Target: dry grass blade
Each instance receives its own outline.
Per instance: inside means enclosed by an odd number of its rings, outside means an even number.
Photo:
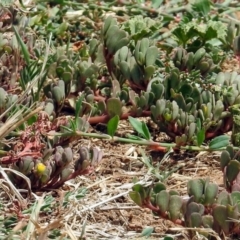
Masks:
[[[72,230],[68,224],[65,224],[65,228],[68,235],[71,239],[72,240],[78,240],[78,238],[77,238]]]
[[[122,196],[124,196],[128,194],[130,192],[128,191],[121,193],[115,196],[109,198],[105,200],[100,202],[88,207],[81,211],[79,212],[84,212],[88,210],[91,210],[105,203],[109,202]]]
[[[9,133],[17,128],[25,122],[30,118],[39,112],[42,111],[43,107],[39,107],[34,110],[31,111],[31,112],[24,116],[24,110],[20,110],[16,113],[9,119],[8,119],[2,127],[0,127],[0,139],[1,139],[7,136]],[[33,108],[35,106],[34,104]]]
[[[4,190],[0,192],[5,192],[8,197],[10,201],[14,201],[14,196],[13,196],[9,187],[8,182],[3,179],[0,179],[0,184],[1,190]]]
[[[25,206],[26,205],[26,201],[19,192],[8,177],[9,176],[5,173],[6,169],[8,171],[10,171],[16,174],[24,179],[28,183],[29,189],[31,189],[31,185],[29,179],[25,176],[19,172],[16,171],[12,169],[2,168],[0,165],[0,173],[5,180],[8,184],[11,189],[11,190],[13,193],[17,198],[21,204],[21,206]]]
[[[50,231],[54,229],[57,229],[62,227],[62,223],[63,217],[61,217],[57,219],[48,224],[46,227],[41,227],[37,222],[32,220],[31,218],[31,220],[35,226],[35,232],[37,232],[39,234],[38,239],[41,240],[39,239],[43,240],[46,239],[47,235],[49,232]]]
[[[8,168],[1,168],[5,171],[8,171],[12,172],[25,180],[27,184],[28,188],[28,191],[30,195],[31,193],[31,184],[30,179],[20,172],[16,170]]]
[[[25,238],[26,240],[35,239],[36,239],[35,233],[36,233],[35,229],[37,224],[40,210],[44,202],[44,196],[43,196],[37,200],[34,205],[30,216],[30,220],[28,224],[25,233],[24,231]]]
[[[212,229],[208,228],[186,228],[180,227],[182,228],[174,227],[176,228],[171,228],[168,230],[175,231],[181,231],[185,230],[190,231],[194,231],[203,232],[208,234],[212,236],[218,240],[222,240],[221,239],[217,233]],[[198,239],[204,239],[202,238],[198,237],[200,238]]]

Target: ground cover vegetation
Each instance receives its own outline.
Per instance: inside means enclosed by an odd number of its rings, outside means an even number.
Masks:
[[[181,1],[176,0],[128,1],[71,1],[61,0],[43,1],[34,0],[30,1],[2,1],[0,12],[0,162],[1,187],[4,192],[0,202],[1,215],[0,220],[0,239],[90,239],[85,230],[86,221],[76,235],[70,228],[61,231],[62,218],[52,221],[48,215],[48,225],[40,227],[39,218],[58,211],[63,215],[72,211],[72,198],[75,202],[82,201],[86,196],[86,189],[83,185],[76,187],[83,179],[90,179],[104,162],[104,156],[111,146],[139,146],[138,156],[148,171],[150,183],[143,182],[133,177],[128,196],[137,207],[150,209],[155,217],[169,220],[187,230],[188,238],[195,239],[236,239],[240,232],[240,159],[239,155],[240,137],[240,3],[236,1],[217,1],[203,0]],[[190,154],[195,155],[202,152],[219,152],[217,169],[221,172],[223,187],[207,178],[196,178],[188,180],[186,195],[170,188],[166,184],[167,179],[177,170],[176,166],[166,167],[163,160],[173,155]],[[150,226],[139,233],[144,237],[154,236],[154,228]],[[11,200],[11,208],[7,209],[5,199]],[[174,239],[174,237],[163,233],[163,239]],[[157,164],[153,152],[162,158]],[[120,125],[125,121],[130,132]],[[164,135],[161,141],[156,138],[160,135]]]

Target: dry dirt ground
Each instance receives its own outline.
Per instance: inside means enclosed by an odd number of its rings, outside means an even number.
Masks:
[[[106,144],[96,140],[95,144],[103,148],[105,152],[105,155],[102,162],[90,179],[86,179],[85,186],[100,182],[89,189],[89,194],[83,201],[89,209],[86,209],[84,213],[88,215],[87,219],[86,234],[87,239],[136,239],[141,236],[141,231],[148,226],[154,227],[154,232],[149,239],[159,239],[166,235],[170,235],[175,236],[175,239],[190,239],[185,230],[174,230],[173,228],[179,227],[166,220],[163,220],[153,216],[150,210],[137,207],[128,196],[128,193],[131,188],[134,179],[140,180],[144,183],[150,183],[157,180],[149,171],[145,164],[135,157],[141,157],[139,146],[116,144]],[[172,169],[177,169],[165,182],[168,188],[177,190],[182,195],[186,195],[186,186],[189,179],[202,177],[203,178],[209,177],[211,181],[215,182],[222,186],[222,174],[220,170],[218,161],[220,153],[217,152],[210,154],[206,152],[202,153],[185,153],[171,155],[160,164],[159,173],[163,173]],[[163,154],[154,152],[156,153],[149,153],[152,157],[152,164],[156,166],[163,158]],[[128,125],[125,121],[122,125]],[[125,155],[132,151],[130,155]]]
[[[209,177],[211,181],[215,182],[222,186],[222,174],[219,170],[219,151],[211,154],[206,152],[200,153],[191,153],[183,152],[179,154],[173,154],[165,159],[162,153],[154,152],[150,152],[142,147],[127,144],[107,143],[100,140],[84,140],[78,141],[78,144],[87,146],[89,144],[99,146],[105,153],[102,161],[94,173],[89,176],[81,177],[67,184],[61,189],[61,193],[76,188],[86,187],[88,191],[87,195],[79,201],[74,201],[70,203],[71,207],[69,216],[63,220],[75,236],[79,235],[85,223],[85,234],[86,239],[140,239],[142,230],[147,227],[154,227],[154,232],[149,239],[160,239],[166,235],[170,235],[176,237],[173,239],[190,239],[186,231],[173,224],[169,221],[154,217],[150,210],[140,208],[133,203],[128,194],[131,189],[134,179],[147,184],[157,180],[146,165],[141,160],[141,149],[146,151],[147,155],[152,156],[152,165],[158,166],[156,172],[163,174],[170,170],[176,169],[165,182],[168,188],[177,190],[182,195],[186,195],[186,185],[188,180],[201,177],[204,178]],[[131,128],[126,121],[121,121],[119,128],[120,135],[124,132],[131,132]],[[159,139],[167,141],[168,139],[161,135]],[[159,134],[153,130],[152,133],[157,138]],[[43,220],[42,227],[47,223]],[[58,213],[54,219],[58,219]],[[100,130],[104,130],[103,125]]]

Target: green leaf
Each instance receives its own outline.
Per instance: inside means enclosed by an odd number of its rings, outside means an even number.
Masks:
[[[32,117],[27,120],[27,124],[30,125],[31,125],[37,121],[37,118],[38,117],[34,116]]]
[[[143,196],[145,196],[144,189],[143,185],[139,184],[136,184],[132,187],[133,191],[139,192],[141,196],[145,197]]]
[[[226,176],[227,180],[231,183],[233,183],[234,179],[235,181],[239,173],[240,169],[240,163],[236,160],[231,160],[227,166],[226,171]]]
[[[76,123],[77,117],[75,121],[74,121],[71,119],[69,119],[69,126],[70,124],[69,128],[73,131],[75,132],[76,131],[78,127]]]
[[[205,197],[204,201],[204,205],[211,205],[213,204],[218,193],[218,185],[213,183],[208,183],[207,187],[206,188],[204,193]]]
[[[121,101],[117,98],[109,98],[106,103],[107,107],[107,112],[110,117],[115,117],[113,116],[117,115],[121,116],[122,112],[122,105]]]
[[[154,229],[153,227],[147,227],[144,229],[143,230],[141,234],[142,237],[146,237],[147,238],[153,233]]]
[[[210,0],[195,0],[195,1],[192,5],[192,9],[200,14],[204,15],[202,16],[207,16],[209,13],[211,9],[211,4]]]
[[[21,48],[22,54],[23,52],[24,59],[29,66],[30,63],[30,55],[28,51],[27,47],[23,41],[18,33],[18,32],[14,26],[12,26],[14,31],[19,44]]]
[[[152,8],[156,9],[160,7],[163,2],[163,0],[152,0]]]
[[[184,30],[179,27],[177,27],[177,28],[173,30],[172,34],[176,36],[179,42],[183,44],[184,46],[185,44],[188,40],[189,40],[184,31]]]
[[[78,99],[76,102],[75,111],[75,118],[77,119],[80,115],[80,113],[82,109],[82,102],[85,96],[83,93]]]
[[[234,192],[232,192],[231,195],[234,205],[237,204],[239,204],[240,202],[240,192],[236,191]]]
[[[145,58],[145,62],[147,67],[155,64],[155,62],[158,56],[158,48],[154,46],[152,46],[148,48],[146,54]]]
[[[182,203],[182,198],[180,196],[176,195],[172,195],[170,198],[168,209],[171,221],[175,221],[180,218],[181,213],[181,209],[183,202]]]
[[[193,179],[189,181],[187,185],[187,191],[189,196],[194,196],[194,200],[197,202],[200,202],[204,189],[204,183],[200,180],[202,179]]]
[[[228,165],[231,160],[231,157],[228,151],[226,150],[225,150],[221,153],[220,160],[220,167],[223,172],[224,170],[224,168]]]
[[[183,96],[187,97],[185,96],[191,96],[193,90],[193,86],[192,88],[191,84],[187,83],[185,84],[183,84],[180,89],[179,92],[181,92]]]
[[[169,236],[165,236],[163,240],[175,240],[173,238]]]
[[[209,149],[214,150],[218,150],[220,148],[226,147],[229,143],[230,137],[226,135],[223,135],[216,137],[210,141],[209,145]]]
[[[130,116],[129,119],[128,117],[130,123],[135,130],[142,136],[147,140],[150,140],[151,138],[151,136],[148,128],[145,122],[142,122],[137,119]]]
[[[4,7],[9,7],[13,5],[14,4],[14,0],[1,0],[0,5]],[[23,1],[19,1],[20,3]]]
[[[204,35],[205,42],[206,41],[213,39],[224,39],[226,37],[226,33],[227,29],[226,25],[221,22],[222,21],[217,21],[209,20],[207,23],[207,29]]]
[[[124,30],[125,30],[131,35],[131,39],[135,40],[135,41],[143,39],[145,37],[151,36],[153,33],[157,32],[161,25],[161,22],[153,20],[152,18],[146,17],[144,18],[143,16],[139,15],[134,17],[133,17],[124,23]]]
[[[226,206],[218,205],[213,208],[212,213],[214,219],[217,224],[221,227],[225,234],[228,234],[229,232],[230,222],[226,220],[228,220],[228,215],[227,208]]]
[[[156,204],[159,208],[159,211],[162,213],[166,213],[164,212],[168,211],[168,208],[170,197],[171,196],[168,191],[164,190],[162,191],[157,194],[156,195]]]
[[[156,193],[158,193],[162,191],[162,190],[166,190],[166,187],[163,183],[159,182],[160,183],[156,183],[153,188],[153,192]]]
[[[117,129],[119,121],[119,117],[120,116],[116,115],[108,121],[107,127],[107,131],[110,136],[113,137]]]
[[[142,207],[142,202],[141,195],[138,193],[140,192],[132,191],[130,192],[129,193],[130,198],[134,201],[134,204],[135,202],[138,206]]]
[[[142,138],[141,137],[129,134],[128,135],[127,133],[126,138],[133,140],[142,140]]]
[[[197,132],[197,145],[200,146],[201,146],[205,139],[205,131],[206,130],[202,129],[201,130]]]
[[[196,119],[197,129],[199,131],[200,131],[202,127],[201,120],[202,119],[198,118]]]

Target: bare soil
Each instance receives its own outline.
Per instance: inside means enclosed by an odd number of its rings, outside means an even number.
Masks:
[[[82,216],[86,217],[86,239],[140,239],[142,230],[148,227],[154,227],[154,232],[149,239],[159,239],[167,235],[174,236],[174,239],[190,239],[190,237],[184,229],[167,220],[163,220],[153,215],[150,210],[141,208],[135,205],[129,197],[128,193],[133,185],[133,180],[141,180],[147,184],[157,180],[142,161],[136,158],[141,156],[140,148],[144,149],[152,158],[152,164],[156,166],[163,158],[163,154],[158,152],[150,152],[143,147],[125,144],[107,143],[97,140],[93,143],[103,149],[105,153],[102,162],[95,172],[90,178],[79,179],[75,182],[81,181],[81,185],[89,187],[89,191],[87,195],[80,204],[82,208],[85,202],[87,209],[85,209]],[[164,160],[159,169],[160,174],[173,169],[177,170],[167,179],[165,183],[169,189],[175,189],[184,197],[187,193],[187,180],[195,178],[210,178],[210,180],[218,184],[222,188],[222,173],[219,169],[219,164],[218,160],[221,152],[215,152],[210,154],[206,152],[182,152],[178,154],[173,154],[168,158]],[[156,132],[152,133],[157,138],[168,140],[166,137]],[[126,132],[131,130],[126,121],[120,122],[125,128]],[[120,127],[119,135],[124,129]],[[127,155],[126,154],[130,150],[131,154]]]

